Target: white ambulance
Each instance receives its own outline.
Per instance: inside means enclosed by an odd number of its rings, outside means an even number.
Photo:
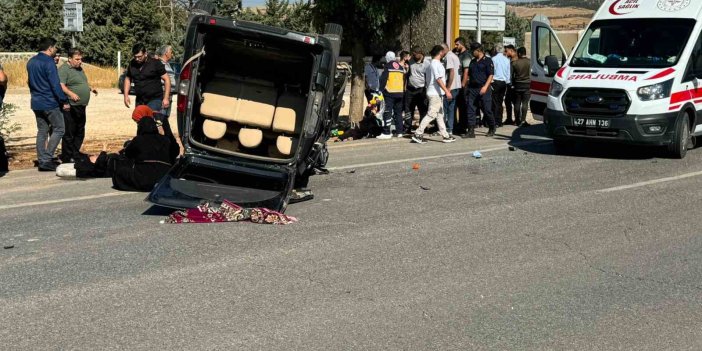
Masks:
[[[547,19],[539,15],[532,23],[532,111],[537,117],[542,117],[548,132],[558,150],[566,149],[574,141],[611,141],[635,144],[666,146],[673,157],[682,158],[693,144],[694,137],[702,134],[702,0],[606,0],[567,59],[564,49],[551,29]]]

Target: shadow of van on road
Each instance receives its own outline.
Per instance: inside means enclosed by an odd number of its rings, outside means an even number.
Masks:
[[[546,135],[545,125],[541,124],[518,128],[513,133],[509,145],[521,150],[536,154],[591,158],[611,159],[616,160],[645,160],[655,158],[668,158],[663,147],[638,146],[609,142],[576,142],[570,147],[565,150],[556,150],[551,138]],[[537,141],[533,143],[524,143],[530,141]]]

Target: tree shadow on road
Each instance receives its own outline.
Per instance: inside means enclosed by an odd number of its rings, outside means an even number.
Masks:
[[[545,126],[541,124],[518,128],[512,135],[509,145],[521,150],[537,154],[563,156],[589,158],[595,158],[621,160],[645,160],[655,158],[668,158],[663,147],[637,146],[617,143],[597,142],[577,142],[571,147],[566,150],[556,150],[552,141],[546,134]]]

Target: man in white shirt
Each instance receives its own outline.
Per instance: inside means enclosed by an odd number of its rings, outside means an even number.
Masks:
[[[493,90],[492,97],[492,110],[494,115],[496,127],[501,127],[503,124],[503,104],[507,88],[511,83],[511,74],[510,69],[511,63],[510,59],[503,54],[504,49],[501,43],[494,46],[497,53],[492,59],[494,66],[494,78],[491,85]]]
[[[444,67],[441,63],[441,58],[447,53],[441,45],[438,45],[433,47],[430,53],[432,60],[426,71],[426,77],[425,81],[427,90],[428,108],[428,113],[422,120],[419,127],[412,137],[412,141],[421,144],[425,142],[423,135],[426,128],[432,121],[436,120],[439,128],[439,132],[443,138],[444,144],[456,141],[447,131],[444,121],[444,115],[443,96],[450,100],[453,99],[451,92],[445,83],[445,75],[446,71]]]
[[[446,84],[451,93],[452,98],[445,97],[444,102],[444,109],[447,132],[452,135],[455,121],[456,105],[456,101],[462,87],[459,70],[461,66],[459,58],[456,54],[452,52],[447,44],[442,44],[446,61]]]

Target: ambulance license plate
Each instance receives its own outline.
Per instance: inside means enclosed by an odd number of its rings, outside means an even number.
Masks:
[[[611,120],[607,119],[602,119],[582,118],[574,118],[574,125],[578,127],[595,128],[609,128]]]

